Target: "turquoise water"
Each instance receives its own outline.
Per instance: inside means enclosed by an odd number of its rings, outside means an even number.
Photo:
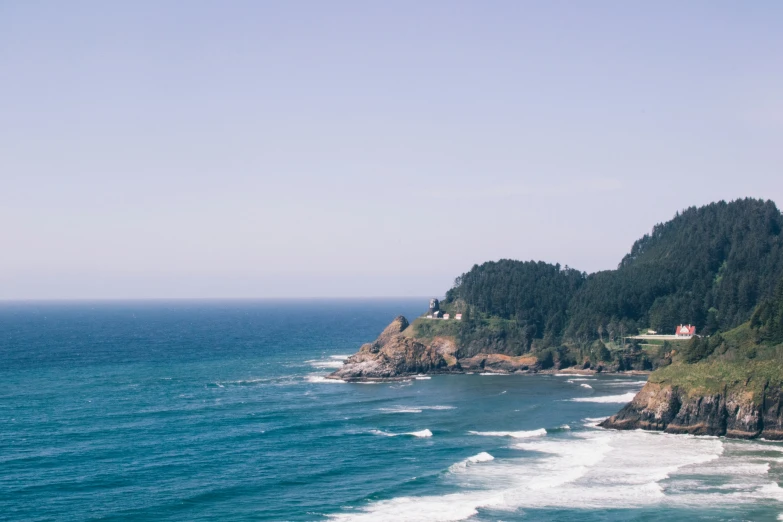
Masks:
[[[65,303],[7,303],[0,306],[0,518],[11,520],[568,520],[775,520],[783,510],[783,445],[637,432],[612,432],[594,427],[598,419],[614,413],[643,384],[639,377],[508,376],[486,375],[439,376],[387,384],[325,383],[322,377],[363,342],[373,339],[397,314],[416,315],[426,300],[292,301]]]

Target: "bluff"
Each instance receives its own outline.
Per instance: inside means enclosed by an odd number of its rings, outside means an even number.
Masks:
[[[783,350],[783,282],[775,292],[777,281],[783,281],[783,216],[772,201],[744,199],[688,208],[636,241],[616,269],[588,274],[566,266],[533,261],[498,260],[476,265],[458,277],[439,305],[443,313],[462,314],[462,321],[419,318],[410,323],[400,316],[374,342],[366,344],[330,377],[348,380],[384,380],[424,373],[455,373],[472,371],[525,372],[570,368],[595,371],[654,370],[645,389],[630,404],[605,423],[605,427],[776,438],[781,426],[779,419]],[[694,324],[701,339],[656,344],[628,338],[648,329],[672,333],[678,323]]]
[[[778,285],[774,296],[759,305],[748,323],[723,334],[717,334],[708,339],[693,338],[681,353],[675,354],[671,364],[652,373],[643,389],[620,412],[601,423],[605,428],[658,430],[667,432],[725,436],[736,438],[763,438],[783,441],[783,278]]]
[[[398,316],[383,331],[374,342],[364,344],[357,353],[348,358],[342,367],[328,376],[328,378],[350,381],[377,381],[390,380],[418,374],[449,373],[461,373],[470,371],[527,372],[539,368],[536,357],[515,357],[499,354],[481,353],[469,358],[459,358],[457,346],[454,338],[447,336],[437,336],[427,339],[415,339],[413,330],[404,316]]]

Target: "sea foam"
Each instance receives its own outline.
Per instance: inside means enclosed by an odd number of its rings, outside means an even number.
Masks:
[[[340,368],[344,364],[342,360],[311,360],[306,362],[315,368]]]
[[[695,506],[724,506],[730,510],[740,503],[754,504],[763,499],[783,502],[783,489],[768,478],[767,466],[756,465],[739,468],[740,462],[736,456],[724,455],[727,446],[741,452],[738,443],[717,438],[675,435],[638,431],[622,432],[591,429],[559,437],[530,438],[513,446],[523,457],[498,459],[484,452],[451,465],[444,479],[454,486],[464,488],[462,492],[444,495],[406,496],[373,502],[359,510],[332,516],[335,520],[350,521],[433,520],[442,522],[464,520],[477,515],[482,508],[498,511],[516,511],[528,509],[605,509],[608,505],[618,510],[655,506],[691,509]],[[730,483],[716,486],[713,477],[731,477]],[[491,465],[483,465],[491,459]]]
[[[378,408],[377,411],[390,414],[403,413],[422,413],[422,411],[427,410],[439,411],[455,409],[455,406],[443,405],[434,405],[432,406],[398,406]]]
[[[482,452],[478,454],[467,458],[450,466],[449,469],[452,472],[461,472],[466,469],[471,465],[480,463],[487,462],[494,460],[494,457],[490,454],[486,452]]]
[[[632,392],[620,395],[600,396],[596,396],[577,398],[570,399],[570,401],[577,402],[609,403],[626,403],[632,401],[636,394],[637,393]]]
[[[312,383],[345,383],[347,382],[342,380],[336,379],[328,379],[323,375],[318,375],[313,374],[306,376],[305,381]]]
[[[539,437],[547,435],[546,429],[542,428],[540,429],[525,431],[490,431],[486,432],[470,431],[467,433],[474,435],[496,437],[509,437],[522,439],[523,438]]]
[[[380,430],[371,430],[370,433],[377,435],[385,436],[389,437],[406,436],[411,436],[419,438],[426,438],[434,436],[428,428],[420,431],[401,433],[391,433]]]

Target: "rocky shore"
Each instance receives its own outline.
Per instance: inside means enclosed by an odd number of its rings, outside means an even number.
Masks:
[[[419,374],[440,374],[473,372],[526,373],[538,371],[540,367],[536,358],[532,356],[511,356],[500,354],[480,353],[472,357],[458,359],[457,354],[457,347],[453,339],[446,337],[436,337],[430,340],[415,339],[406,330],[410,324],[404,316],[398,316],[381,334],[374,342],[364,344],[357,353],[347,359],[342,367],[326,377],[350,382],[391,380],[404,378]]]
[[[749,387],[747,382],[737,382],[716,392],[708,392],[655,379],[651,380],[620,412],[600,423],[601,427],[622,430],[641,429],[663,431],[667,433],[722,436],[747,439],[762,438],[769,440],[783,440],[783,406],[780,386],[765,382]],[[403,379],[422,374],[496,373],[563,373],[586,374],[597,373],[592,369],[570,368],[544,370],[535,356],[512,356],[494,353],[482,353],[469,357],[459,358],[457,345],[452,337],[435,337],[431,339],[419,339],[414,336],[405,317],[399,315],[373,342],[364,344],[357,353],[348,358],[343,366],[326,377],[351,382],[390,381]],[[650,372],[633,371],[621,373],[646,374]]]
[[[704,394],[688,390],[678,386],[662,383],[648,382],[635,398],[618,413],[601,423],[601,427],[624,430],[642,429],[663,431],[669,433],[723,436],[742,439],[761,438],[769,440],[783,440],[783,407],[780,388],[764,386],[760,396],[741,386],[731,389],[727,387],[720,393]]]

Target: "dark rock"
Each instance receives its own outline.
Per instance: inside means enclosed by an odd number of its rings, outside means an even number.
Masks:
[[[405,317],[399,316],[385,329],[374,342],[365,344],[360,348],[359,352],[347,359],[342,367],[326,377],[348,381],[370,381],[398,379],[422,373],[462,373],[466,371],[507,373],[535,371],[540,367],[535,356],[514,356],[495,353],[479,353],[470,357],[458,358],[457,347],[454,339],[447,337],[437,337],[426,341],[414,338],[408,330],[409,324]]]
[[[357,353],[347,359],[342,367],[328,376],[328,378],[355,381],[389,380],[422,373],[443,373],[462,370],[453,354],[456,348],[450,340],[437,338],[427,344],[404,334],[409,325],[406,318],[399,316],[384,330],[374,342],[363,345]]]
[[[783,406],[779,389],[765,389],[759,402],[752,392],[743,387],[725,390],[721,393],[708,395],[690,394],[681,387],[652,382],[648,382],[635,398],[615,415],[602,422],[600,426],[613,429],[643,429],[664,431],[668,433],[684,433],[698,435],[712,435],[748,439],[760,437],[771,440],[783,440]]]

